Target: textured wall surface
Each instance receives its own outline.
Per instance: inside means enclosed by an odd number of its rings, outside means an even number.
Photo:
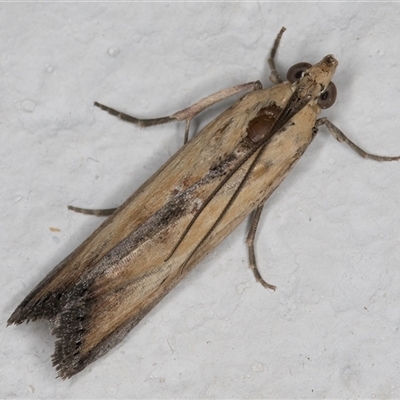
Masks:
[[[217,90],[257,79],[270,86],[266,57],[281,26],[288,28],[278,53],[278,66],[283,73],[297,61],[315,62],[331,52],[340,62],[334,81],[338,88],[338,103],[324,114],[365,150],[388,155],[400,154],[399,4],[387,3],[335,3],[118,3],[80,3],[0,4],[0,179],[1,229],[0,392],[2,398],[399,398],[400,327],[400,162],[380,163],[363,159],[338,142],[323,128],[293,172],[270,199],[263,214],[257,240],[257,256],[262,275],[279,289],[273,293],[256,284],[248,265],[245,239],[247,224],[243,224],[148,315],[119,346],[67,382],[58,381],[50,360],[54,343],[45,322],[6,328],[7,318],[38,281],[95,229],[103,220],[67,211],[68,204],[92,208],[107,208],[119,205],[181,146],[184,123],[139,129],[92,107],[95,100],[140,117],[166,116]],[[201,127],[231,102],[226,102],[199,116],[192,128]]]

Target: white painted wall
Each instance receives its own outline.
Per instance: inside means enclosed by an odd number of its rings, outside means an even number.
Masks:
[[[394,3],[335,3],[4,3],[0,5],[0,193],[1,215],[0,246],[1,264],[0,397],[6,398],[400,398],[399,370],[400,360],[400,262],[400,163],[380,163],[361,159],[347,147],[338,143],[323,128],[299,164],[268,202],[257,239],[257,256],[262,274],[279,289],[273,294],[257,284],[247,266],[246,223],[240,227],[131,332],[121,345],[66,383],[58,379],[50,361],[54,341],[45,322],[5,328],[9,315],[40,279],[77,246],[101,223],[101,219],[68,212],[67,204],[96,208],[118,206],[181,146],[184,124],[174,124],[141,130],[92,107],[95,100],[140,117],[155,117],[170,114],[217,90],[258,79],[269,85],[266,57],[282,24],[287,28],[278,56],[278,66],[283,72],[298,61],[315,62],[332,52],[340,61],[335,80],[339,92],[337,104],[324,114],[364,149],[381,154],[400,154],[400,52],[399,5]],[[197,118],[200,127],[224,108],[220,107]]]

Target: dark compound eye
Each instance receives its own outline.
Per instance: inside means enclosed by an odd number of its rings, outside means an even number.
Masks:
[[[312,65],[308,63],[304,62],[302,62],[294,65],[289,69],[287,73],[287,77],[288,81],[292,82],[292,83],[298,80],[302,77],[303,72],[310,68]]]
[[[337,95],[337,90],[335,84],[331,81],[324,92],[322,92],[318,100],[318,104],[322,109],[326,109],[330,107],[335,103]]]

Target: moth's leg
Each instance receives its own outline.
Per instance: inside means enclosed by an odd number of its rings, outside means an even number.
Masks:
[[[256,261],[254,245],[254,241],[258,225],[264,205],[263,203],[262,205],[256,208],[252,217],[251,225],[248,234],[246,242],[248,247],[249,255],[249,265],[253,272],[257,282],[261,283],[264,287],[269,289],[276,290],[276,286],[272,285],[268,283],[262,278],[258,269]]]
[[[125,121],[137,124],[142,127],[145,127],[167,123],[174,121],[186,121],[186,126],[185,130],[184,143],[188,142],[188,134],[191,120],[197,115],[212,105],[229,97],[244,91],[253,91],[262,89],[262,85],[260,81],[252,82],[235,86],[231,88],[225,89],[202,99],[192,105],[169,116],[151,119],[140,119],[114,109],[96,102],[95,101],[94,105]]]
[[[96,102],[95,101],[94,105],[123,120],[144,127],[166,123],[174,121],[181,121],[186,120],[186,126],[184,139],[184,143],[187,143],[190,124],[191,120],[202,111],[216,103],[243,91],[253,91],[262,89],[262,85],[260,81],[257,81],[239,85],[221,91],[202,99],[191,106],[175,113],[170,116],[152,119],[140,119],[114,109]],[[99,210],[93,209],[87,209],[71,206],[67,208],[76,212],[90,215],[103,216],[107,216],[111,215],[115,212],[116,208]]]
[[[271,70],[270,79],[274,84],[278,84],[283,82],[282,78],[277,70],[275,63],[275,59],[276,53],[278,48],[283,34],[286,29],[285,27],[282,27],[277,36],[274,42],[274,44],[271,50],[270,55],[268,60],[268,64]]]
[[[118,208],[104,209],[87,209],[78,207],[70,206],[69,204],[68,209],[79,213],[90,215],[101,216],[109,216],[113,214],[117,209]]]
[[[322,125],[325,125],[329,131],[339,142],[343,142],[347,144],[358,154],[362,157],[378,161],[391,161],[400,160],[400,156],[381,156],[368,153],[362,149],[345,136],[345,134],[325,117],[324,117],[317,120],[316,122],[315,129]]]

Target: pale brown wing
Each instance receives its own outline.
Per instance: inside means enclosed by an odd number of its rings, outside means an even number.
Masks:
[[[51,319],[55,317],[67,301],[69,291],[77,284],[83,274],[91,270],[103,257],[147,220],[157,211],[163,207],[177,194],[184,191],[202,178],[211,168],[216,166],[229,155],[246,134],[246,129],[248,122],[258,112],[254,102],[260,102],[259,108],[268,103],[271,91],[275,92],[275,88],[267,90],[261,90],[245,96],[206,127],[161,167],[159,171],[146,182],[110,217],[86,240],[47,275],[21,303],[7,322],[17,324],[42,318]],[[288,88],[280,91],[287,94],[276,98],[275,102],[284,104],[291,92]]]
[[[195,209],[186,209],[184,213],[173,213],[167,224],[161,224],[172,208],[170,203],[153,215],[149,220],[113,249],[109,257],[104,257],[89,274],[85,274],[71,292],[70,299],[57,316],[55,332],[58,338],[53,359],[61,377],[66,378],[78,372],[118,343],[206,254],[214,248],[264,199],[269,196],[292,168],[312,140],[313,113],[306,109],[302,116],[309,114],[309,123],[301,129],[293,123],[290,128],[273,139],[258,161],[235,200],[226,211],[227,207],[257,156],[258,152],[238,169],[209,203],[206,208],[198,217],[174,253],[169,257],[171,244],[178,240],[193,216]],[[214,179],[209,181],[205,178],[180,195],[190,199],[190,204],[205,198],[220,180]],[[214,230],[208,234],[217,216],[221,215],[226,212]],[[153,226],[159,227],[157,233],[151,232]],[[139,240],[150,235],[152,240]],[[124,255],[125,246],[131,250]]]
[[[265,153],[259,159],[239,194],[237,190],[256,158],[257,152],[235,171],[197,217],[194,224],[169,259],[172,245],[181,239],[182,233],[196,214],[196,209],[225,178],[219,167],[231,163],[235,167],[234,156],[239,160],[245,155],[245,147],[241,147],[249,121],[253,119],[259,110],[270,103],[270,93],[274,96],[275,103],[281,101],[284,105],[291,92],[288,86],[286,91],[280,88],[281,99],[273,93],[274,89],[255,92],[247,95],[205,128],[202,132],[184,147],[129,199],[78,248],[47,276],[21,304],[10,318],[9,323],[19,323],[40,318],[47,318],[55,322],[55,333],[58,337],[53,361],[63,378],[69,377],[103,354],[120,341],[161,298],[172,289],[194,265],[221,241],[264,199],[274,190],[312,139],[303,132],[294,133],[289,130],[273,140]],[[224,215],[216,227],[210,232],[216,217]],[[227,207],[230,201],[235,196],[235,201]],[[305,132],[312,130],[305,126]]]

